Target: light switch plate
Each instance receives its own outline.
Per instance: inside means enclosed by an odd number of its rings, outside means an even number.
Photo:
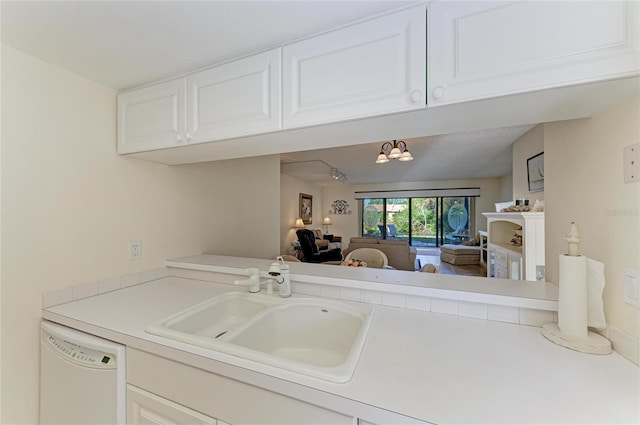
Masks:
[[[629,304],[633,305],[640,308],[640,270],[628,267],[624,267],[624,301]]]
[[[636,144],[628,146],[623,149],[623,169],[624,181],[625,183],[638,182],[640,181],[640,143],[636,143]]]

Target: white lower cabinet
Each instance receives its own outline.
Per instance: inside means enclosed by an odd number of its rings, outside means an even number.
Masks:
[[[133,425],[160,425],[175,424],[186,425],[193,424],[224,425],[215,419],[153,394],[131,385],[127,385],[127,423]]]
[[[515,280],[522,280],[522,254],[502,247],[498,245],[491,244],[487,247],[494,261],[493,264],[493,276],[488,276],[491,277]]]
[[[633,1],[434,1],[429,3],[429,51],[428,104],[433,106],[576,84],[626,77],[640,74],[640,3]]]
[[[127,347],[127,423],[132,424],[212,424],[221,425],[262,424],[298,425],[305,424],[339,425],[412,424],[428,424],[419,420],[381,408],[334,395],[330,396],[326,392],[284,381],[275,385],[289,396],[262,388],[252,381],[242,382],[192,366]],[[304,393],[305,401],[295,398],[300,393]]]
[[[198,421],[207,418],[214,422],[193,422],[197,423],[224,423],[236,425],[243,424],[330,424],[353,425],[354,417],[311,404],[260,388],[154,355],[127,348],[127,382],[130,388],[134,386],[163,399],[163,403],[145,398],[142,402],[135,400],[128,400],[131,415],[130,422],[137,417],[133,404],[153,403],[152,407],[143,411],[159,415],[176,415],[180,418],[187,417],[189,413],[197,413]],[[156,406],[162,405],[162,411]]]

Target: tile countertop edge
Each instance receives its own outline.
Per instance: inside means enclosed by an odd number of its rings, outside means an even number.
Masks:
[[[309,264],[304,263],[305,266],[311,266],[308,274],[291,271],[291,278],[293,282],[311,283],[408,295],[413,295],[450,300],[472,302],[558,312],[558,289],[556,285],[546,282],[533,287],[525,281],[515,283],[511,280],[421,273],[372,269],[360,271],[368,273],[360,279],[351,279],[340,277],[310,274],[317,271],[317,267],[337,267],[332,266]],[[270,260],[210,255],[202,255],[165,261],[166,267],[230,274],[242,274],[247,267],[257,267],[266,269],[272,261]],[[420,282],[402,282],[398,280],[392,283],[376,281],[382,276],[388,279],[388,274],[402,272],[402,277],[412,278],[414,273],[424,280]],[[485,284],[483,288],[476,287],[480,282]],[[448,289],[446,285],[452,286],[457,289]],[[224,262],[235,265],[220,265]],[[292,263],[293,269],[298,265]],[[443,284],[441,280],[449,280]]]

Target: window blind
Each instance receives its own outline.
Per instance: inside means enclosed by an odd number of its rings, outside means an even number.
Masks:
[[[400,190],[393,190],[369,191],[355,192],[355,199],[386,198],[418,198],[441,197],[480,197],[480,188],[476,187],[477,188],[457,188],[435,189]]]

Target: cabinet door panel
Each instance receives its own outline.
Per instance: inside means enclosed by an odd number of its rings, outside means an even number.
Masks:
[[[192,142],[203,142],[241,136],[280,129],[280,94],[281,90],[280,55],[281,48],[255,55],[215,67],[192,75],[187,78],[188,96],[187,116],[189,117],[188,130]]]
[[[633,2],[611,1],[575,2],[571,1],[495,2],[463,2],[434,2],[430,5],[429,22],[430,34],[429,103],[433,105],[488,97],[637,74],[640,69],[640,50],[638,44],[638,5]]]
[[[185,88],[184,79],[177,79],[118,95],[118,153],[127,153],[158,149],[174,146],[179,143],[184,131],[185,109]]]
[[[156,356],[133,349],[127,348],[127,379],[128,383],[179,404],[232,424],[277,424],[282,425],[308,423],[344,425],[353,425],[353,417],[330,410],[251,385]]]
[[[157,396],[153,394],[130,385],[127,385],[127,424],[138,425],[193,424],[201,424],[216,425],[216,419],[201,414],[195,411],[173,402]]]
[[[286,128],[421,108],[425,106],[426,72],[426,19],[424,5],[360,23],[283,47],[283,94],[283,123]]]

